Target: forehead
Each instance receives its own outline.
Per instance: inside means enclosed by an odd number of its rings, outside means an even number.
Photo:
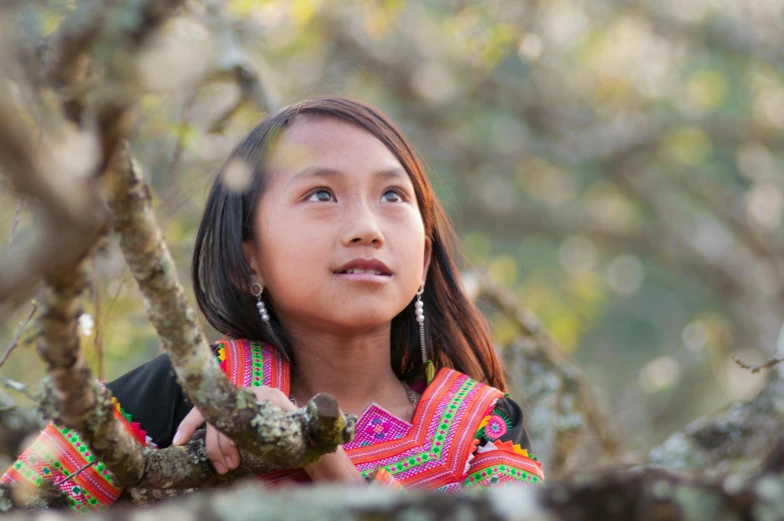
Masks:
[[[402,168],[401,164],[392,152],[370,132],[354,125],[332,118],[299,116],[281,135],[268,155],[268,167],[273,174],[290,176],[306,168],[315,166],[343,171],[349,173],[368,173],[386,169]]]

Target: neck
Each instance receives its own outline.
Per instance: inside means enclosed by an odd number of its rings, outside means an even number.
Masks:
[[[298,403],[303,404],[317,393],[328,393],[336,399],[344,412],[359,416],[373,401],[402,417],[410,415],[408,398],[404,388],[392,369],[390,359],[390,325],[358,334],[346,335],[309,331],[300,331],[290,325],[287,329],[292,340],[294,357],[291,369],[291,391]]]

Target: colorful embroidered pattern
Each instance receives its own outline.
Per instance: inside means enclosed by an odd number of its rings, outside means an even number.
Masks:
[[[416,409],[412,424],[408,424],[377,406],[371,405],[359,419],[355,439],[344,446],[350,458],[365,477],[381,466],[403,486],[453,491],[461,486],[469,460],[478,442],[475,438],[480,423],[489,413],[498,399],[503,396],[502,392],[473,380],[466,375],[444,368],[439,372],[425,391]],[[289,471],[274,472],[261,477],[268,485],[291,480],[307,481],[307,474],[300,469]],[[264,386],[273,383],[266,378],[267,367],[281,364],[276,351],[264,345],[262,355],[265,371]],[[277,379],[278,384],[288,383],[289,364],[283,363],[280,372],[286,377]]]
[[[477,433],[476,438],[485,442],[491,442],[497,440],[508,432],[512,427],[512,423],[505,411],[499,408],[495,408],[492,414],[488,416],[483,420]]]
[[[485,427],[485,433],[487,437],[494,440],[499,438],[505,434],[508,430],[507,424],[501,416],[497,414],[493,414],[487,418],[489,418],[487,423]]]
[[[529,484],[535,484],[539,482],[538,476],[534,475],[508,464],[506,465],[495,465],[486,467],[482,470],[471,473],[465,481],[463,486],[489,486],[507,482],[523,482]]]
[[[470,469],[463,485],[468,487],[477,486],[488,486],[501,483],[512,482],[531,484],[542,484],[544,477],[541,465],[531,458],[514,453],[510,453],[503,450],[495,450],[478,454],[471,462]]]
[[[395,489],[403,489],[402,485],[384,468],[380,468],[369,476],[373,482],[383,486]]]
[[[103,463],[97,462],[87,446],[83,443],[74,431],[50,423],[31,446],[21,454],[19,458],[0,480],[7,483],[20,483],[27,482],[39,487],[45,479],[54,481],[66,495],[73,510],[81,510],[86,507],[95,507],[100,508],[112,503],[119,497],[120,490],[114,486],[114,479]],[[90,463],[94,464],[84,469],[77,477],[64,481],[71,475]]]
[[[450,434],[451,428],[458,414],[458,409],[468,394],[478,383],[466,377],[452,397],[446,408],[442,409],[438,424],[431,438],[421,452],[416,452],[409,454],[402,458],[393,456],[392,461],[382,463],[383,467],[395,477],[412,477],[423,466],[427,470],[432,470],[445,454],[452,440]],[[364,477],[373,469],[361,469]]]
[[[115,409],[114,414],[122,423],[128,432],[141,444],[145,446],[153,445],[150,437],[148,437],[146,431],[141,428],[140,423],[132,421],[131,415],[125,412],[125,411],[115,397],[111,397],[111,403],[113,404]]]
[[[472,460],[464,486],[488,486],[508,482],[520,482],[528,484],[541,484],[544,480],[542,465],[524,449],[510,441],[503,442],[495,441],[478,447],[475,456]]]
[[[376,404],[371,404],[359,419],[355,429],[356,434],[354,439],[350,443],[345,445],[345,448],[362,447],[383,441],[397,440],[409,433],[411,429],[411,424],[399,419]]]
[[[544,476],[541,466],[526,450],[509,442],[502,443],[497,440],[512,427],[504,411],[493,407],[503,392],[473,380],[463,374],[443,368],[424,390],[410,425],[373,403],[358,420],[356,438],[345,446],[346,451],[363,476],[372,476],[375,482],[395,487],[418,487],[446,492],[458,490],[464,486],[474,487],[506,482],[542,483]],[[68,496],[74,511],[90,507],[100,508],[115,501],[120,493],[104,464],[96,460],[74,431],[50,425],[0,480],[4,482],[26,482],[38,487],[45,479],[54,479]],[[289,365],[270,345],[244,340],[221,340],[214,355],[232,383],[238,387],[271,386],[289,395]],[[114,413],[139,443],[149,445],[151,440],[114,399]],[[310,481],[303,469],[270,473],[259,477],[267,484]],[[63,481],[89,463],[93,462],[75,478]]]
[[[289,365],[273,348],[261,342],[244,340],[229,340],[225,339],[219,341],[219,346],[216,351],[221,367],[227,375],[232,384],[238,387],[246,387],[267,386],[277,388],[287,395],[289,394]]]
[[[53,480],[67,496],[72,510],[81,510],[87,507],[101,508],[114,502],[119,496],[121,490],[115,486],[114,478],[103,463],[96,460],[90,449],[73,430],[50,423],[28,449],[23,452],[9,470],[0,478],[0,482],[21,484],[26,482],[38,487],[46,480]],[[136,441],[145,446],[150,445],[150,439],[141,428],[121,406],[117,400],[113,398],[114,414]],[[91,463],[77,477],[65,480],[71,475]]]

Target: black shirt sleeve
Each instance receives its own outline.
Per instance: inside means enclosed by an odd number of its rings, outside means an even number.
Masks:
[[[131,415],[132,421],[138,422],[155,444],[162,448],[170,445],[179,424],[192,407],[178,384],[168,354],[163,354],[134,369],[106,385],[117,399],[126,413]]]

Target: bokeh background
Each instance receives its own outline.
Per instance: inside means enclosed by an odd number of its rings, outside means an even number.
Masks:
[[[632,450],[645,451],[685,424],[728,403],[754,397],[767,377],[740,369],[731,356],[756,364],[776,356],[784,312],[784,238],[780,231],[784,201],[784,177],[780,176],[784,122],[784,0],[600,0],[390,1],[230,0],[189,3],[139,63],[134,76],[149,91],[141,100],[133,149],[150,183],[158,217],[188,290],[193,241],[209,186],[232,147],[264,116],[269,103],[287,104],[313,94],[343,93],[376,105],[402,128],[426,163],[440,199],[454,221],[466,255],[466,284],[471,290],[478,272],[494,280],[539,318],[561,350],[584,371]],[[109,380],[159,354],[160,348],[135,285],[117,247],[109,240],[95,263],[92,294],[87,296],[80,334],[94,371]],[[79,1],[35,1],[22,9],[19,24],[31,38],[48,35],[79,8]],[[2,373],[26,383],[36,383],[45,373],[32,344],[23,343],[3,365]],[[521,333],[515,324],[491,306],[482,304],[501,350]],[[0,240],[7,240],[20,201],[3,187],[0,209]],[[1,326],[0,339],[7,345],[29,306]],[[16,234],[29,234],[33,220],[23,205]]]

